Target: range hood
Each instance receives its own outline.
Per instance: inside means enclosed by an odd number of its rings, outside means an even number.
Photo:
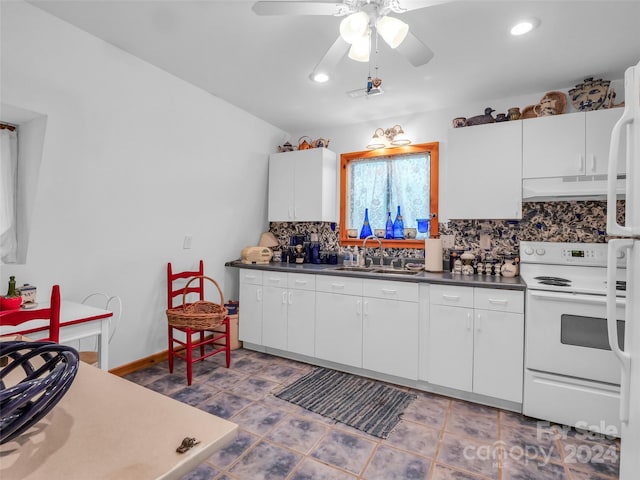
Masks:
[[[584,200],[606,200],[607,194],[607,175],[594,175],[592,176],[580,176],[525,179],[523,181],[523,201],[561,201]],[[625,176],[619,176],[617,180],[617,195],[619,199],[624,195],[625,189]]]

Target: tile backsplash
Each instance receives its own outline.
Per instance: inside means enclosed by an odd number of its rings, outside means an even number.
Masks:
[[[606,201],[564,201],[562,202],[529,202],[523,204],[523,218],[519,220],[452,220],[445,224],[441,223],[439,227],[440,235],[454,235],[456,245],[464,249],[480,250],[480,235],[482,231],[487,232],[491,240],[491,254],[498,255],[517,252],[520,241],[541,241],[602,243],[606,241]],[[270,229],[283,247],[289,245],[290,235],[318,233],[322,250],[340,252],[338,225],[324,222],[271,222]],[[388,255],[418,258],[423,257],[423,249],[387,249]],[[621,222],[624,215],[624,201],[617,201],[617,217]]]

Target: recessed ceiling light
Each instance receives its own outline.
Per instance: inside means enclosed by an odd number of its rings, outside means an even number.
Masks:
[[[328,81],[330,77],[326,73],[320,72],[315,72],[310,75],[311,80],[317,83],[324,83]]]
[[[535,28],[539,25],[539,21],[536,19],[529,19],[520,22],[513,26],[510,31],[511,35],[517,36],[525,34],[529,32]]]

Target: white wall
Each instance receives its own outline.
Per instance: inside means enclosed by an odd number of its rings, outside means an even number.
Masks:
[[[313,139],[326,138],[330,140],[329,148],[339,154],[365,150],[367,144],[371,143],[374,130],[379,127],[385,129],[400,124],[408,137],[415,143],[439,142],[439,150],[440,184],[444,186],[447,175],[455,175],[460,172],[450,172],[447,167],[448,132],[452,127],[452,120],[457,117],[470,117],[484,113],[485,107],[491,107],[496,110],[493,115],[504,113],[511,107],[519,107],[521,111],[527,106],[538,103],[546,92],[499,99],[485,104],[475,103],[445,110],[426,112],[417,112],[411,115],[402,117],[391,117],[384,120],[376,120],[344,127],[297,132],[293,132],[289,137],[292,144],[296,145],[299,138],[306,135]],[[379,118],[382,114],[376,107],[376,97],[366,98],[360,97],[349,101],[362,102],[362,111],[369,112],[372,118]],[[447,221],[448,217],[446,195],[457,195],[459,192],[444,192],[441,188],[439,206],[440,222]],[[617,93],[616,104],[624,100],[623,79],[612,81],[611,85]],[[568,100],[566,113],[576,111]],[[558,90],[566,92],[574,86],[559,86]],[[500,181],[498,172],[496,172],[496,182]]]
[[[178,269],[195,267],[202,257],[208,274],[220,283],[227,298],[237,298],[237,271],[224,267],[224,262],[238,257],[242,247],[256,243],[260,233],[267,228],[266,213],[268,153],[285,138],[280,130],[24,2],[2,2],[1,103],[47,116],[39,178],[32,209],[28,254],[25,265],[3,265],[0,274],[0,292],[11,274],[19,282],[37,285],[39,299],[48,299],[52,284],[60,284],[63,298],[79,300],[89,292],[100,291],[122,296],[124,307],[123,319],[111,343],[111,368],[166,349],[166,263],[171,260]],[[182,248],[184,234],[193,234],[193,249]],[[208,297],[217,301],[217,290],[209,288]]]

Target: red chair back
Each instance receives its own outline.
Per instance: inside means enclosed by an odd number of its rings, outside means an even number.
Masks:
[[[32,320],[49,320],[49,336],[40,340],[47,340],[59,343],[60,315],[60,292],[59,285],[54,285],[52,289],[50,305],[48,308],[34,309],[25,309],[6,311],[0,312],[0,325],[5,325],[16,326]]]
[[[182,304],[182,296],[185,291],[184,287],[189,279],[196,276],[204,276],[204,269],[203,260],[200,260],[199,265],[199,269],[196,271],[186,271],[174,273],[172,269],[172,264],[168,262],[167,269],[167,293],[168,308],[170,309]],[[199,300],[204,300],[204,280],[201,278],[188,285],[187,294],[191,293],[195,293],[199,295]],[[179,282],[179,286],[174,286],[174,282],[181,279],[185,282]],[[174,301],[174,297],[179,297],[175,302]]]

